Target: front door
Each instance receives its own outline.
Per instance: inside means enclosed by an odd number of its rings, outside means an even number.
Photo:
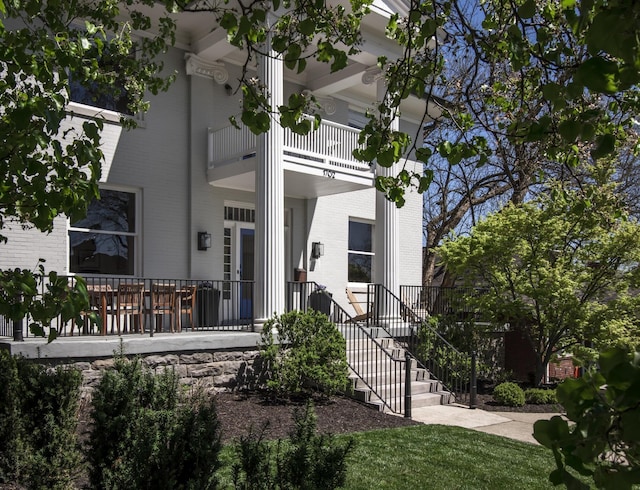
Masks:
[[[239,265],[240,279],[243,281],[254,281],[254,229],[244,228],[240,228],[240,261]],[[253,315],[253,304],[252,283],[243,283],[240,287],[240,319],[251,319]]]

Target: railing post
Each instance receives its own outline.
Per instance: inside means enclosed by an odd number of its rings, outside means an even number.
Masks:
[[[16,341],[24,341],[23,330],[23,319],[19,319],[21,320],[14,320],[13,323],[13,340]]]
[[[470,383],[471,381],[470,392],[470,408],[474,409],[476,408],[477,386],[476,360],[476,354],[475,350],[472,350],[471,355],[471,378]]]
[[[405,404],[405,418],[411,418],[411,406],[412,402],[411,387],[411,369],[412,359],[410,353],[405,351],[405,392],[404,396]]]

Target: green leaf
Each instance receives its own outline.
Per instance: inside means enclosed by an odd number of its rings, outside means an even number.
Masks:
[[[609,94],[613,94],[617,92],[619,88],[617,81],[618,77],[618,66],[616,62],[604,59],[598,55],[582,63],[578,69],[575,76],[576,80],[592,91]]]
[[[310,36],[314,34],[316,26],[316,22],[312,19],[311,18],[307,18],[303,20],[298,24],[298,28],[301,33],[306,36]]]
[[[559,133],[563,138],[567,142],[571,143],[575,141],[581,134],[582,126],[578,121],[572,120],[566,120],[561,122],[558,129]]]
[[[601,158],[610,154],[615,150],[615,136],[611,134],[606,134],[597,138],[596,143],[596,147],[592,150],[591,155],[594,159]]]
[[[542,445],[549,448],[552,448],[558,445],[560,441],[564,441],[570,437],[570,433],[567,422],[559,416],[555,416],[548,420],[539,420],[534,423],[534,438]]]
[[[534,17],[536,13],[536,4],[535,0],[528,0],[518,8],[518,15],[523,19],[528,19]]]

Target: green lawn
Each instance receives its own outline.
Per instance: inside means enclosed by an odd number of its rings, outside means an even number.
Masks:
[[[548,474],[555,467],[551,452],[542,447],[462,428],[437,425],[422,425],[403,428],[364,432],[350,435],[356,439],[356,448],[350,456],[347,489],[375,490],[379,489],[426,490],[482,489],[501,490],[549,489],[554,488],[548,481]],[[233,488],[228,465],[220,472],[222,488]],[[232,448],[228,446],[223,449],[222,461],[229,464]]]
[[[548,475],[555,466],[551,451],[539,446],[462,428],[437,425],[425,425],[398,429],[374,431],[355,434],[357,445],[349,465],[347,489],[444,489],[448,490],[461,489],[477,490],[484,489],[498,490],[503,489],[550,489],[555,487],[548,481]]]

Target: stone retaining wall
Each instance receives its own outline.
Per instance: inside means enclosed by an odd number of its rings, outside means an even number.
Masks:
[[[216,391],[228,391],[243,387],[254,388],[257,381],[260,362],[258,350],[250,351],[224,351],[152,354],[138,356],[143,364],[157,373],[170,369],[174,370],[183,384],[190,385],[197,385],[206,389],[212,389]],[[90,389],[96,386],[105,370],[113,368],[115,358],[101,358],[103,359],[61,360],[40,360],[43,364],[69,366],[78,369],[82,372],[84,387]]]

